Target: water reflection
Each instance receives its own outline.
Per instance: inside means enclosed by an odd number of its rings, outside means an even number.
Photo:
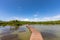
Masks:
[[[26,32],[26,28],[24,27],[19,27],[16,31],[14,28],[16,27],[8,26],[2,27],[1,25],[0,30],[0,35],[4,35],[9,34],[15,31],[24,32]]]
[[[60,40],[60,25],[32,25],[32,28],[33,26],[36,30],[40,31],[44,39],[45,40]]]
[[[32,27],[36,29],[41,32],[43,37],[44,37],[44,40],[60,40],[60,25],[33,25]],[[20,40],[27,40],[29,39],[26,39],[30,37],[26,35],[30,35],[30,34],[27,28],[24,26],[19,27],[16,31],[14,28],[15,27],[9,26],[2,27],[1,25],[0,29],[0,37],[2,37],[1,35],[5,35],[3,37],[8,36],[10,38],[9,36],[12,35],[12,36],[19,34],[21,36],[18,36],[22,39]],[[13,32],[13,35],[12,34]],[[15,35],[15,33],[16,33],[16,34]],[[25,36],[22,36],[23,35]],[[17,37],[16,36],[16,38],[17,38]]]
[[[56,38],[57,37],[54,31],[52,30],[45,30],[41,32],[41,33],[44,38],[51,38],[49,39]]]
[[[10,34],[8,35],[4,35],[2,38],[1,36],[1,40],[19,40],[18,35],[16,34]]]
[[[28,28],[27,28],[24,26],[19,26],[19,28],[15,30],[13,26],[8,26],[2,27],[1,25],[0,30],[0,40],[29,40],[30,36],[30,34]],[[19,36],[16,36],[17,35]],[[25,36],[22,36],[23,35]]]
[[[0,35],[4,35],[9,34],[14,31],[10,29],[13,29],[13,27],[9,26],[4,26],[6,27],[1,27],[0,30]]]
[[[18,30],[20,32],[26,32],[26,28],[24,27],[19,27]]]

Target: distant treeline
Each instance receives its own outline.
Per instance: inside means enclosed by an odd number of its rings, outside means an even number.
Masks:
[[[27,24],[41,24],[46,25],[53,24],[51,25],[60,24],[60,20],[56,21],[51,21],[39,22],[35,22],[23,21],[16,20],[12,20],[10,21],[0,21],[0,26],[4,26],[8,25],[13,26],[19,26]]]

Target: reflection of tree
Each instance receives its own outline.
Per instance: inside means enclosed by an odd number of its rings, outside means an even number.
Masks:
[[[20,26],[15,26],[15,30],[17,30],[19,27]]]

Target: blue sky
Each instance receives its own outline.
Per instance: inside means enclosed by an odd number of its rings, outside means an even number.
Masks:
[[[43,21],[56,20],[60,20],[60,0],[0,0],[0,20],[14,20],[18,19],[16,20],[29,21]]]

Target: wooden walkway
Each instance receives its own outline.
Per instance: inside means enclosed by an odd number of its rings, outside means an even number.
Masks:
[[[31,25],[27,25],[26,24],[27,28],[29,28],[32,33],[30,39],[31,40],[43,40],[43,38],[40,32],[39,32],[35,29],[30,26]]]

